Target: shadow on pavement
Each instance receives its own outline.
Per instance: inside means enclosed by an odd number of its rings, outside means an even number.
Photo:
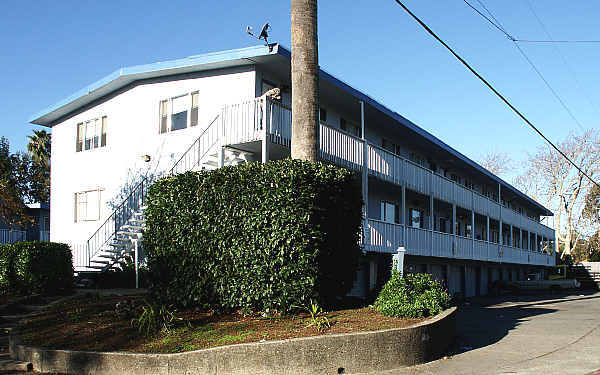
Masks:
[[[600,300],[600,294],[596,291],[571,291],[551,294],[525,295],[510,295],[498,297],[478,297],[459,306],[457,317],[457,338],[449,354],[455,354],[491,345],[499,341],[524,321],[528,320],[532,317],[557,312],[556,308],[543,306],[548,305],[555,305],[559,303],[596,299]]]

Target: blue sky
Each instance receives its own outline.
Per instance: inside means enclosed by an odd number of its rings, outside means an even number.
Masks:
[[[289,0],[219,1],[51,1],[41,0],[33,2],[6,0],[0,27],[0,42],[4,51],[0,64],[0,112],[3,116],[0,135],[8,137],[13,151],[25,148],[27,137],[35,127],[27,122],[31,115],[121,67],[179,58],[207,52],[258,44],[244,33],[247,24],[259,29],[266,20],[272,24],[272,40],[290,47]],[[321,0],[319,6],[319,40],[320,64],[326,70],[375,98],[474,159],[491,150],[511,153],[515,159],[522,159],[541,144],[541,140],[447,52],[430,37],[392,1],[355,1]],[[406,4],[504,94],[553,140],[559,140],[572,131],[581,131],[523,59],[510,41],[473,12],[462,0],[405,0]],[[600,115],[600,75],[598,71],[600,44],[557,45],[567,64],[551,45],[522,45],[585,128],[597,128]],[[600,39],[597,23],[600,3],[592,1],[568,3],[556,0],[484,0],[487,6],[511,34],[520,39],[547,39],[528,6],[529,1],[555,39]]]

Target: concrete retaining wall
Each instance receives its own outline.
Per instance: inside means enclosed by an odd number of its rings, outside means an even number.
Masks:
[[[208,374],[213,375],[236,374],[271,374],[275,375],[326,374],[344,374],[378,371],[413,365],[429,361],[442,355],[454,339],[456,330],[456,308],[451,308],[435,317],[409,327],[379,331],[319,336],[286,340],[234,345],[176,354],[106,353],[43,349],[21,345],[16,330],[10,333],[10,352],[14,359],[31,362],[35,371],[71,374],[169,374]]]

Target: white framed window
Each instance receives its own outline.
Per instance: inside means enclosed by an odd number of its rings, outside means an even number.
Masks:
[[[185,129],[189,127],[193,127],[199,124],[199,91],[194,91],[192,92],[162,100],[159,103],[159,133],[161,134],[173,131]]]
[[[357,137],[361,137],[361,128],[355,125],[348,123],[345,118],[340,118],[340,129],[348,133]]]
[[[381,220],[385,222],[392,223],[399,223],[400,217],[400,211],[398,205],[394,203],[387,201],[381,201]]]
[[[320,106],[319,115],[319,121],[326,124],[327,122],[327,111],[325,108],[321,107]]]
[[[101,189],[91,190],[82,192],[78,192],[74,194],[74,201],[75,205],[74,214],[74,221],[77,222],[96,221],[100,219],[100,205]]]
[[[83,122],[77,123],[76,148],[76,152],[87,151],[106,146],[107,140],[107,116],[103,116],[98,118],[93,119]]]
[[[410,222],[411,227],[424,229],[424,214],[422,210],[410,208],[410,216],[411,224]]]

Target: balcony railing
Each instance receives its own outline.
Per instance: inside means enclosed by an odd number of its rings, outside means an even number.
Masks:
[[[320,143],[319,156],[323,159],[354,170],[362,170],[366,165],[369,174],[386,181],[405,186],[410,189],[462,207],[533,233],[544,236],[548,239],[554,239],[553,230],[492,200],[485,196],[384,149],[367,142],[367,151],[365,156],[364,140],[332,127],[321,123],[319,137]],[[410,254],[485,260],[525,263],[548,264],[547,256],[514,248],[444,233],[435,232],[400,226],[369,218],[368,239],[365,245],[370,251],[387,252],[395,252],[400,245],[406,246]],[[289,147],[291,143],[291,109],[280,103],[262,97],[238,104],[225,107],[222,115],[225,145],[263,140],[265,136],[273,143]]]
[[[9,244],[26,240],[26,236],[27,232],[25,231],[18,230],[0,229],[0,244]]]
[[[360,170],[367,164],[369,174],[389,182],[405,186],[410,189],[462,207],[522,229],[543,236],[548,239],[554,239],[554,231],[543,224],[513,210],[502,206],[497,202],[475,191],[437,174],[432,171],[373,144],[368,143],[367,154],[363,155],[364,145],[363,140],[340,130],[320,123],[320,154],[321,158],[355,170]],[[271,141],[286,146],[290,146],[291,134],[291,109],[277,102],[268,99],[256,98],[253,106],[246,107],[247,114],[238,114],[237,118],[248,119],[253,115],[260,119],[266,118]],[[262,129],[261,121],[237,121],[235,127],[245,128],[238,131],[242,134],[255,134],[251,137],[242,137],[239,141],[232,139],[228,142],[239,143],[241,139],[259,139],[256,129]],[[257,107],[264,108],[258,112]],[[225,128],[233,129],[233,125]]]
[[[480,240],[424,229],[416,228],[374,219],[367,219],[367,231],[368,235],[364,243],[366,250],[384,253],[395,253],[399,247],[403,246],[406,250],[406,254],[411,255],[428,256],[445,258],[466,259],[494,262],[539,265],[555,265],[555,255],[544,252],[537,252]]]

